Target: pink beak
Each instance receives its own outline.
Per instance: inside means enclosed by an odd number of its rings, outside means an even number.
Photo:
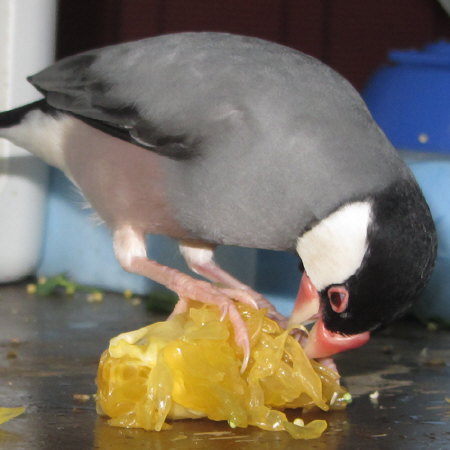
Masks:
[[[370,332],[365,332],[347,336],[332,332],[326,329],[320,313],[320,300],[318,292],[305,271],[300,284],[299,290],[289,323],[292,326],[307,323],[313,320],[317,321],[311,330],[306,345],[303,347],[309,358],[324,358],[343,351],[359,347],[367,342],[370,337]]]

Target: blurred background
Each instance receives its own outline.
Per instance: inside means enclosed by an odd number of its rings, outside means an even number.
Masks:
[[[58,17],[57,58],[92,48],[164,33],[184,31],[223,31],[260,37],[293,47],[318,58],[332,67],[353,83],[356,88],[362,89],[372,72],[385,61],[388,50],[395,48],[414,48],[444,37],[450,38],[450,19],[441,5],[435,0],[332,0],[123,0],[60,0]]]

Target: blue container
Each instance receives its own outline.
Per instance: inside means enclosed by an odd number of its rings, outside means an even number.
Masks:
[[[389,64],[378,70],[369,81],[363,95],[375,119],[395,146],[399,149],[417,152],[404,154],[405,159],[414,173],[430,206],[437,228],[439,241],[436,268],[420,302],[414,313],[422,320],[434,319],[450,323],[450,125],[450,42],[441,41],[428,45],[420,50],[393,51],[389,52]]]
[[[450,43],[443,41],[427,45],[423,50],[393,51],[389,52],[389,59],[390,65],[383,67],[374,74],[363,93],[364,98],[375,119],[391,141],[397,148],[438,153],[450,153]]]
[[[408,154],[406,160],[414,173],[421,187],[430,207],[436,225],[438,236],[438,252],[435,269],[420,301],[414,309],[415,315],[423,321],[433,320],[450,324],[450,194],[450,157],[430,154],[421,157],[416,155]]]

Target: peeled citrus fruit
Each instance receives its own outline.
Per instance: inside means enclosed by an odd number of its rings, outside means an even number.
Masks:
[[[307,357],[299,343],[275,322],[265,316],[265,310],[258,310],[239,304],[238,308],[247,326],[251,342],[251,357],[245,372],[241,374],[242,351],[234,342],[232,326],[228,319],[221,321],[218,308],[193,302],[189,310],[168,320],[114,337],[100,359],[97,378],[97,409],[99,414],[108,416],[110,425],[158,430],[168,428],[167,420],[205,417],[218,421],[226,420],[232,428],[253,425],[266,430],[286,430],[295,438],[318,438],[327,427],[326,420],[315,420],[304,426],[301,420],[288,421],[283,409],[316,406],[325,411],[330,408],[330,403],[337,407],[345,407],[346,390],[339,385],[339,375]]]

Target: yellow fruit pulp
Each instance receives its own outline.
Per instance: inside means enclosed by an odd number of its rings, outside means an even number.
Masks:
[[[345,389],[338,384],[339,376],[333,371],[308,358],[299,343],[275,322],[265,316],[265,310],[258,310],[239,304],[238,309],[247,326],[251,342],[251,357],[245,372],[241,374],[242,350],[235,344],[232,325],[228,319],[220,320],[219,310],[214,306],[193,302],[189,310],[168,320],[117,336],[110,341],[109,349],[104,352],[99,363],[97,379],[97,413],[110,417],[110,425],[158,430],[168,428],[167,419],[197,418],[204,417],[218,421],[226,420],[232,428],[253,425],[266,430],[286,430],[295,438],[318,438],[328,426],[324,420],[315,420],[304,426],[299,421],[289,422],[282,409],[316,406],[325,411],[332,407],[345,407]]]
[[[24,413],[25,409],[25,407],[13,407],[15,408],[0,407],[0,424],[1,424],[5,423],[14,418]]]

